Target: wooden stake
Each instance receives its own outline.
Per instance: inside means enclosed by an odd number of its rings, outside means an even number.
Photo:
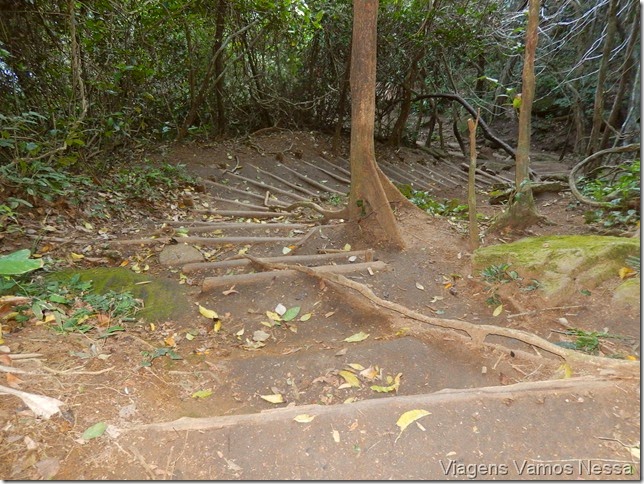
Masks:
[[[470,143],[470,163],[469,168],[468,191],[469,230],[470,242],[470,250],[475,250],[479,245],[479,237],[478,222],[476,216],[476,208],[477,204],[475,187],[476,177],[476,164],[477,160],[476,145],[476,131],[478,126],[480,111],[479,109],[475,122],[472,118],[468,118],[468,124]]]

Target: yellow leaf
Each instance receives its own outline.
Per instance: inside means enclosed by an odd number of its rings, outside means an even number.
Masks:
[[[200,305],[198,305],[200,314],[205,317],[211,319],[218,319],[219,317],[217,313],[213,310],[208,309]]]
[[[302,415],[298,415],[292,419],[299,423],[308,423],[312,421],[315,417],[315,416],[307,414],[300,414]]]
[[[338,431],[337,430],[333,430],[332,434],[333,436],[333,440],[337,443],[341,442],[340,441],[340,436]]]
[[[410,424],[423,417],[432,414],[426,410],[420,409],[414,409],[416,410],[411,410],[404,413],[400,416],[396,424],[400,428],[400,432],[396,440],[397,441],[400,437],[402,433]]]
[[[361,364],[355,363],[350,363],[347,365],[355,370],[360,371],[361,371],[365,369]]]
[[[564,379],[571,378],[573,374],[573,371],[571,367],[568,363],[562,363],[564,364],[560,365],[559,370],[563,370],[563,377]]]
[[[493,317],[497,317],[498,316],[502,313],[503,309],[503,305],[501,304],[500,304],[495,309],[493,313]]]
[[[264,399],[264,400],[274,404],[284,403],[283,395],[279,394],[273,394],[271,395],[260,395],[260,398]]]
[[[351,245],[347,243],[343,248],[344,251],[351,251]]]
[[[150,323],[149,328],[150,326],[150,331],[155,331],[156,329],[156,325],[154,323]]]
[[[348,371],[344,370],[339,372],[339,375],[352,387],[360,388],[360,382],[356,375]]]
[[[213,327],[213,331],[216,333],[218,333],[220,331],[222,324],[222,323],[219,319],[214,325]]]
[[[298,319],[303,322],[307,321],[312,317],[312,313],[307,313],[305,314],[304,314]]]
[[[637,361],[637,357],[632,355],[628,355],[627,354],[626,359],[632,361]]]
[[[166,346],[172,347],[176,346],[176,343],[173,336],[170,336],[164,339],[164,344],[165,342]]]
[[[628,449],[632,456],[639,460],[640,458],[640,448],[638,444],[637,446],[625,447]]]
[[[387,377],[388,382],[394,382],[388,386],[382,386],[374,385],[370,387],[373,391],[384,393],[392,392],[393,391],[397,392],[399,388],[400,384],[400,379],[403,373],[398,373],[395,378]]]
[[[278,321],[276,322],[282,321],[282,318],[276,312],[270,311],[266,311],[266,314],[268,318],[274,321]]]
[[[191,397],[196,399],[197,398],[206,398],[211,396],[212,395],[212,391],[211,389],[207,389],[205,390],[200,390],[192,394]]]
[[[349,337],[344,339],[343,341],[348,342],[359,342],[364,340],[368,338],[369,336],[370,335],[363,332],[359,332]]]
[[[191,341],[194,340],[195,336],[192,333],[188,332],[185,336],[187,340]]]
[[[45,316],[44,321],[46,323],[54,322],[56,319],[54,314],[53,313],[49,313]]]
[[[71,252],[70,255],[72,260],[76,261],[84,259],[85,257],[84,255]]]
[[[636,272],[630,268],[626,267],[623,267],[619,269],[619,275],[621,279],[625,279],[626,278],[631,277],[636,274]]]

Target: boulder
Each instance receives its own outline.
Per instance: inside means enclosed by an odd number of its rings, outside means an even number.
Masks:
[[[474,251],[473,266],[477,272],[489,266],[507,263],[525,280],[533,278],[541,283],[542,293],[546,298],[556,303],[564,301],[582,290],[590,290],[609,281],[613,283],[613,287],[619,283],[619,268],[626,266],[626,257],[640,254],[640,240],[636,238],[629,238],[588,235],[572,235],[570,236],[552,236],[527,238],[508,244],[483,247]]]

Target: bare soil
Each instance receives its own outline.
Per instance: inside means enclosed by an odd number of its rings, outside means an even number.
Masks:
[[[161,235],[182,243],[175,223],[248,221],[248,227],[188,235],[216,237],[301,237],[317,227],[301,245],[285,242],[193,243],[209,261],[222,261],[246,254],[260,258],[282,256],[289,244],[293,255],[373,249],[374,260],[386,263],[386,270],[350,272],[347,277],[370,288],[377,297],[429,317],[500,326],[526,331],[552,342],[571,341],[559,319],[586,331],[608,331],[622,338],[601,341],[600,356],[639,358],[639,308],[611,307],[609,293],[598,291],[552,308],[537,292],[524,292],[512,285],[504,289],[504,312],[494,317],[488,287],[471,268],[466,223],[455,217],[436,217],[409,210],[396,213],[408,247],[400,253],[377,245],[357,228],[335,221],[320,224],[318,212],[309,208],[275,212],[272,218],[205,213],[224,210],[267,212],[266,206],[289,205],[299,200],[273,188],[311,198],[329,210],[340,208],[347,185],[346,143],[340,156],[332,154],[330,138],[318,133],[270,131],[240,140],[161,147],[150,158],[184,165],[203,180],[203,191],[185,190],[172,205],[133,209],[132,219],[112,223],[107,229],[109,252],[97,242],[74,267],[113,266],[144,261],[149,276],[185,281],[191,310],[169,321],[139,321],[122,333],[100,340],[82,334],[57,335],[44,325],[27,325],[3,336],[12,354],[39,353],[42,357],[13,363],[33,375],[21,375],[20,390],[59,398],[65,403],[64,412],[46,420],[36,419],[17,397],[0,395],[0,479],[435,479],[475,477],[639,479],[639,372],[624,374],[595,366],[565,367],[560,359],[511,338],[488,338],[501,346],[476,346],[456,331],[441,330],[380,307],[332,283],[300,274],[259,283],[239,283],[206,292],[200,290],[205,278],[248,272],[249,268],[202,269],[190,272],[158,264],[163,243],[119,244],[114,241]],[[453,147],[449,159],[438,160],[418,149],[378,147],[377,159],[389,177],[429,191],[435,199],[466,199],[465,181],[455,166],[463,161]],[[505,243],[525,236],[590,233],[581,208],[566,190],[537,196],[538,210],[549,221],[524,232],[484,236],[483,245]],[[60,214],[64,234],[40,234],[37,250],[50,243],[52,254],[63,258],[86,247],[80,221]],[[538,152],[532,158],[537,173],[565,173],[572,161],[559,162],[556,155]],[[403,411],[423,408],[431,413],[401,432],[396,423]],[[274,324],[267,314],[279,305],[302,308],[295,319]],[[142,366],[142,352],[171,347],[183,359],[155,358],[150,366]],[[107,434],[86,442],[80,437],[87,428],[100,421],[110,424]],[[492,216],[502,208],[489,203],[482,177],[478,212]],[[91,348],[108,358],[80,359],[69,354]],[[198,312],[198,305],[218,312],[221,328]],[[14,238],[5,249],[32,247],[32,240]],[[271,223],[306,223],[302,229],[272,228]],[[209,420],[180,421],[157,428],[143,426],[189,417]],[[389,387],[399,377],[398,391],[379,392],[370,387]],[[270,403],[261,396],[282,394],[284,403]],[[293,422],[302,413],[316,417],[308,423]],[[369,335],[362,342],[345,341],[359,332]],[[352,386],[341,371],[354,374],[358,385]],[[206,399],[193,397],[200,390],[213,391]],[[512,179],[512,171],[498,173]]]

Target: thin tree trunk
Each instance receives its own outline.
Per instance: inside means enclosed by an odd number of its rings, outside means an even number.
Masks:
[[[604,87],[609,65],[613,41],[615,34],[617,23],[616,13],[618,4],[618,0],[610,0],[607,17],[608,22],[600,66],[599,69],[596,88],[593,115],[592,127],[589,142],[587,148],[587,155],[589,156],[596,151],[600,143],[600,133],[602,125],[605,98]]]
[[[68,0],[68,8],[70,35],[70,45],[72,62],[71,63],[73,85],[77,90],[81,105],[81,112],[75,123],[80,123],[88,112],[88,104],[82,72],[82,64],[76,29],[75,6],[74,0]]]
[[[200,108],[204,103],[209,90],[210,85],[215,75],[215,65],[218,57],[223,56],[223,52],[228,43],[235,37],[241,35],[253,26],[259,22],[259,20],[255,20],[229,36],[217,49],[214,42],[213,44],[212,53],[206,73],[197,94],[193,99],[189,111],[184,120],[181,127],[178,129],[177,140],[180,141],[186,136],[188,129],[193,123]],[[215,80],[215,84],[221,78],[223,78],[223,70],[221,75]]]
[[[476,208],[477,204],[476,195],[476,164],[477,160],[476,143],[476,132],[478,121],[478,115],[476,121],[470,118],[468,122],[470,145],[470,160],[468,182],[468,206],[469,224],[470,250],[475,250],[479,245],[479,239],[478,222],[476,216]]]
[[[529,184],[529,173],[531,137],[531,116],[535,90],[534,64],[538,38],[539,12],[540,0],[529,0],[529,15],[526,35],[525,56],[523,70],[521,101],[519,117],[519,129],[516,153],[516,177],[515,181],[517,190],[521,192],[525,191],[528,197],[533,198]]]
[[[218,55],[214,64],[214,75],[217,80],[214,86],[215,101],[216,105],[215,133],[221,135],[227,131],[227,124],[224,100],[224,70],[223,55]],[[216,26],[216,34],[214,48],[218,51],[222,48],[223,42],[223,35],[225,27],[227,6],[227,0],[219,0],[217,9]]]
[[[264,105],[262,94],[263,90],[260,81],[260,75],[255,63],[255,60],[252,54],[252,51],[247,41],[245,34],[242,37],[242,42],[245,49],[249,67],[251,72],[252,84],[254,84],[255,90],[255,94],[253,95],[251,90],[251,95],[258,105],[259,111],[263,119],[264,127],[268,127],[273,126],[273,124],[271,116]]]
[[[419,64],[425,54],[425,44],[423,43],[413,57],[411,62],[403,84],[403,99],[401,105],[400,112],[387,142],[393,146],[399,146],[402,141],[407,121],[411,111],[413,90],[419,71]],[[429,3],[429,10],[420,28],[426,36],[431,28],[432,12],[440,4],[439,0]]]
[[[346,63],[345,71],[341,83],[340,96],[337,109],[337,118],[332,145],[333,152],[337,154],[339,153],[341,133],[344,122],[344,120],[349,89],[351,64],[351,55],[352,47],[350,42]]]
[[[529,0],[529,8],[528,23],[526,29],[526,39],[522,80],[521,105],[519,115],[519,129],[516,153],[516,191],[507,211],[493,223],[492,229],[496,230],[508,226],[518,229],[525,229],[541,218],[537,213],[530,181],[531,116],[536,83],[534,72],[534,66],[538,37],[539,16],[540,0]]]
[[[607,128],[604,132],[600,146],[601,150],[608,147],[611,129],[617,129],[618,122],[620,113],[622,109],[622,104],[627,88],[628,83],[634,79],[635,75],[634,63],[632,55],[639,36],[640,18],[640,12],[637,6],[633,10],[633,17],[632,26],[628,43],[625,54],[625,58],[621,68],[619,77],[620,79],[617,91],[607,123]]]

